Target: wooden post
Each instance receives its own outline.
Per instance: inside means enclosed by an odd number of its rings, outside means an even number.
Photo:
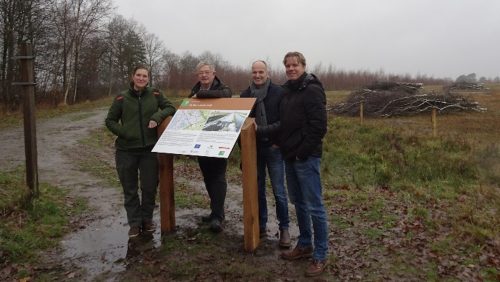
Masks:
[[[172,232],[175,230],[175,210],[174,189],[173,166],[173,154],[158,153],[159,165],[159,185],[160,189],[159,193],[160,197],[160,211],[161,233],[164,234]],[[158,127],[158,137],[162,134],[168,125],[172,117],[167,117]]]
[[[23,92],[22,98],[23,96],[24,135],[26,166],[26,181],[28,186],[31,191],[30,200],[39,196],[38,168],[37,155],[36,126],[35,113],[35,92],[34,73],[32,47],[30,43],[22,43],[19,47],[20,55],[15,58],[20,60],[20,64],[21,82],[15,82],[12,84],[22,86]]]
[[[258,200],[257,172],[256,141],[256,137],[255,128],[253,124],[254,118],[247,118],[241,130],[241,154],[243,178],[243,212],[244,234],[244,247],[245,251],[250,252],[254,251],[258,246],[260,240],[259,233]]]
[[[432,128],[432,133],[433,137],[436,137],[437,135],[437,110],[436,108],[432,108],[431,116]]]
[[[360,123],[363,124],[364,118],[364,101],[361,101],[360,106],[360,113],[359,111],[360,119]]]

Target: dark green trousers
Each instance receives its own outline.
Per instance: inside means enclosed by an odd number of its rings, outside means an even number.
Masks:
[[[144,221],[152,220],[156,194],[159,180],[158,163],[157,154],[152,152],[133,152],[117,150],[115,156],[117,172],[124,192],[124,204],[127,214],[128,222],[130,226],[141,226]],[[140,198],[138,191],[140,187],[141,193]]]

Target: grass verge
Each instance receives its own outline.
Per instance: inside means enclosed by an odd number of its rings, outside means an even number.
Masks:
[[[22,205],[25,200],[29,195],[30,191],[23,180],[24,178],[24,171],[20,168],[14,169],[16,170],[6,172],[0,171],[0,215],[4,216],[8,214],[15,209]]]
[[[18,264],[17,272],[19,277],[23,277],[25,272],[23,268],[29,268],[30,264],[40,261],[38,255],[40,251],[56,246],[62,236],[71,230],[70,218],[82,213],[86,206],[84,200],[69,198],[65,190],[43,183],[39,184],[40,196],[32,201],[31,204],[24,204],[25,196],[28,192],[23,179],[23,171],[19,169],[12,172],[0,172],[0,178],[2,197],[1,207],[3,211],[0,218],[0,265]]]

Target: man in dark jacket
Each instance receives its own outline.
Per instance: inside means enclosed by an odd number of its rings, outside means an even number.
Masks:
[[[240,97],[253,97],[257,98],[255,106],[249,116],[255,118],[257,141],[257,171],[258,185],[259,217],[260,233],[262,237],[266,235],[267,221],[268,217],[266,195],[266,166],[268,171],[276,205],[276,215],[279,222],[280,237],[279,244],[280,247],[287,248],[291,246],[290,236],[288,230],[289,226],[288,203],[284,183],[284,164],[279,147],[277,146],[276,133],[279,126],[279,108],[283,93],[283,88],[271,82],[267,68],[267,64],[263,61],[259,60],[252,63],[252,83],[246,90],[241,93]]]
[[[130,227],[128,234],[130,238],[136,237],[142,232],[152,233],[156,229],[152,219],[158,182],[158,166],[157,153],[150,152],[158,139],[156,127],[168,116],[175,114],[175,107],[157,90],[147,86],[149,81],[149,70],[143,66],[137,66],[134,71],[129,89],[116,96],[109,110],[105,123],[108,129],[117,136],[115,143],[116,151],[116,167],[124,193],[124,204],[127,214],[128,223]],[[141,198],[138,194],[138,181],[140,177]]]
[[[209,157],[205,157],[199,156],[198,161],[204,180],[205,185],[210,198],[210,203],[211,211],[210,215],[202,217],[202,221],[210,223],[210,230],[216,233],[220,232],[224,229],[222,224],[225,217],[224,206],[227,189],[226,171],[227,165],[227,159],[223,158]],[[196,66],[196,73],[199,80],[192,89],[189,98],[193,97],[198,98],[230,98],[232,93],[229,87],[223,84],[221,80],[215,75],[215,68],[213,64],[201,62]]]
[[[323,204],[320,174],[320,160],[322,153],[322,139],[325,135],[327,130],[326,97],[322,84],[313,74],[305,73],[306,60],[300,52],[290,52],[285,55],[283,62],[285,66],[288,80],[284,85],[285,93],[280,106],[280,120],[281,124],[279,137],[281,151],[285,160],[285,167],[287,184],[290,200],[295,206],[300,235],[296,246],[292,251],[281,254],[283,259],[291,260],[312,257],[312,262],[306,270],[304,275],[309,276],[320,275],[324,270],[327,262],[328,242],[328,235],[327,214]],[[311,221],[314,232],[314,243],[312,239],[313,233],[311,229]]]

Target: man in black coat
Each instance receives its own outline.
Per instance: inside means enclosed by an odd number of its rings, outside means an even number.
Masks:
[[[211,211],[210,215],[202,217],[202,220],[209,223],[211,232],[220,233],[223,229],[223,222],[225,218],[224,206],[227,189],[226,171],[227,165],[227,159],[223,158],[209,157],[199,156],[198,161],[204,180],[205,185],[210,198],[210,205]],[[223,83],[215,74],[215,69],[214,65],[206,62],[200,62],[196,68],[196,73],[199,81],[194,85],[188,98],[194,97],[197,98],[230,98],[232,95],[231,89]]]
[[[288,80],[284,85],[285,91],[280,107],[280,124],[279,143],[285,162],[287,184],[290,200],[295,206],[300,235],[296,246],[292,251],[280,254],[283,259],[292,260],[312,257],[312,262],[306,270],[304,275],[309,276],[320,275],[325,270],[328,252],[328,220],[322,197],[322,187],[320,175],[320,161],[322,153],[322,139],[327,131],[326,96],[321,82],[312,74],[305,72],[306,61],[304,55],[298,52],[290,52],[285,55],[283,62],[285,66]]]

